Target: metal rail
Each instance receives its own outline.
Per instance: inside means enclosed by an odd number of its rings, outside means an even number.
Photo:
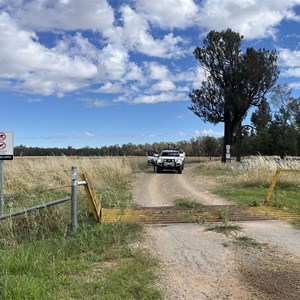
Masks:
[[[272,181],[267,194],[265,198],[264,204],[267,206],[270,201],[272,194],[277,182],[279,179],[281,173],[284,172],[296,173],[300,173],[300,170],[294,169],[280,169],[279,167],[275,173]]]
[[[215,222],[238,221],[270,220],[290,220],[299,217],[299,214],[286,211],[282,211],[273,207],[267,206],[250,207],[243,205],[218,205],[214,206],[204,206],[200,209],[180,208],[171,206],[159,207],[148,207],[119,209],[115,208],[110,209],[106,208],[102,208],[102,223],[108,223],[120,221],[128,221],[146,224],[164,224],[187,223],[206,223]]]
[[[45,203],[35,206],[28,208],[12,213],[0,216],[0,220],[2,220],[20,215],[36,210],[41,209],[59,204],[68,201],[72,199],[69,197],[70,196],[55,200],[51,202]]]

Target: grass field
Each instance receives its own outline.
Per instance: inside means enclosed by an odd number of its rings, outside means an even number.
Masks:
[[[276,160],[270,157],[259,157],[251,157],[246,160],[240,165],[234,162],[230,164],[222,164],[219,162],[203,163],[196,169],[195,173],[200,176],[209,176],[217,179],[219,184],[213,192],[235,202],[253,205],[263,204],[274,176],[277,169],[299,170],[299,172],[290,173],[286,172],[281,173],[272,195],[271,200],[271,205],[285,206],[300,209],[300,160]]]
[[[46,209],[1,221],[0,226],[0,299],[162,299],[162,295],[156,284],[160,268],[159,262],[148,253],[137,249],[134,244],[143,238],[143,229],[140,225],[127,223],[113,224],[97,224],[90,213],[86,203],[86,196],[83,188],[79,188],[78,217],[79,229],[75,235],[70,232],[70,202]],[[7,213],[60,198],[70,194],[71,174],[71,166],[77,166],[79,172],[86,172],[97,192],[102,198],[104,207],[124,207],[132,205],[131,189],[130,185],[136,173],[146,166],[146,157],[122,157],[115,158],[111,157],[44,157],[42,158],[16,158],[5,163],[5,209]],[[233,162],[227,165],[216,161],[209,162],[207,159],[191,158],[187,161],[200,163],[195,171],[196,175],[210,177],[218,182],[218,188],[214,192],[234,201],[253,205],[262,204],[278,165],[276,161],[261,157],[248,159],[242,167]],[[300,209],[300,173],[292,174],[288,173],[281,176],[272,199],[278,205],[291,205]],[[289,161],[280,165],[281,168],[300,169],[299,161]],[[294,225],[299,227],[299,220],[295,220]]]
[[[140,225],[128,223],[110,224],[97,224],[90,214],[86,202],[86,196],[83,188],[78,188],[79,192],[78,211],[78,230],[75,235],[70,232],[70,202],[35,212],[30,213],[0,222],[0,299],[158,299],[162,298],[160,291],[155,287],[156,280],[159,273],[159,262],[148,254],[137,249],[132,245],[143,238],[143,229]],[[130,182],[138,169],[139,160],[129,160],[121,158],[93,158],[46,157],[42,158],[17,158],[5,164],[5,212],[7,213],[56,199],[70,194],[71,174],[71,166],[77,166],[79,172],[86,172],[97,191],[101,196],[105,207],[126,206],[131,204]]]

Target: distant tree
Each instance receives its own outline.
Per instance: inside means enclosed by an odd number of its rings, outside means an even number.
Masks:
[[[292,97],[292,91],[287,84],[280,84],[274,87],[271,98],[272,105],[274,109],[273,116],[274,114],[274,119],[272,125],[273,138],[276,140],[278,154],[283,155],[296,155],[298,146],[297,143],[299,139],[299,123],[298,123],[300,116],[300,98],[296,98]]]
[[[279,75],[279,70],[276,64],[277,58],[276,52],[263,49],[256,50],[253,48],[247,48],[245,53],[241,53],[241,44],[243,36],[229,29],[221,32],[211,31],[203,41],[203,48],[197,47],[193,53],[205,71],[206,78],[199,89],[195,89],[189,94],[192,104],[189,108],[199,117],[204,121],[216,124],[220,122],[224,122],[224,134],[222,158],[222,162],[226,162],[226,145],[231,145],[233,133],[237,126],[245,117],[248,111],[251,106],[257,106],[266,93],[273,87]]]
[[[217,139],[213,137],[209,136],[206,136],[202,138],[202,142],[204,155],[209,157],[210,161],[212,156],[217,156],[218,148],[219,144]]]
[[[253,113],[251,117],[251,120],[253,128],[254,129],[252,142],[253,154],[259,153],[265,155],[270,155],[270,148],[271,150],[270,144],[272,143],[272,139],[270,131],[270,128],[272,124],[272,113],[269,102],[264,98],[263,98],[257,108]]]

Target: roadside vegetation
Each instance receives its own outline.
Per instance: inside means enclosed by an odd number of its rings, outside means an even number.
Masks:
[[[79,186],[78,213],[78,230],[76,234],[70,233],[70,203],[68,202],[49,208],[33,212],[0,222],[0,299],[156,299],[162,299],[162,295],[156,285],[160,271],[159,262],[148,253],[135,246],[143,237],[143,227],[133,223],[97,224],[87,206],[84,189]],[[79,172],[86,172],[97,193],[101,197],[104,207],[125,207],[133,205],[130,185],[136,173],[144,168],[146,158],[102,157],[64,157],[17,158],[5,164],[5,214],[70,195],[71,173],[71,166],[77,166]],[[277,161],[261,157],[253,157],[238,166],[234,161],[230,164],[222,164],[218,161],[202,159],[194,172],[200,176],[213,176],[219,184],[213,192],[233,201],[253,205],[262,205],[268,189],[278,165]],[[300,173],[288,173],[282,175],[272,198],[276,205],[291,205],[299,209]],[[219,211],[224,223],[208,229],[227,234],[240,230],[230,220],[230,216],[224,211]],[[193,209],[202,209],[196,202],[178,198],[175,202],[176,207],[189,207]],[[286,161],[282,168],[300,169],[299,161]],[[299,228],[299,219],[295,219],[294,226]],[[243,240],[239,243],[248,245],[251,241]]]
[[[209,176],[213,177],[218,181],[218,185],[212,192],[234,202],[245,204],[252,206],[263,205],[264,201],[277,168],[286,169],[300,170],[300,161],[291,159],[285,160],[277,160],[273,158],[259,156],[257,157],[251,157],[240,164],[233,162],[229,164],[223,164],[217,161],[202,163],[195,170],[195,174],[202,176]],[[300,211],[300,173],[293,173],[283,172],[280,176],[272,195],[270,204],[275,206],[293,208]]]
[[[52,207],[1,221],[0,226],[0,299],[158,299],[162,298],[160,291],[156,288],[157,277],[159,273],[159,262],[148,253],[133,246],[143,238],[143,227],[137,224],[130,223],[98,224],[93,218],[86,203],[86,198],[83,187],[79,187],[78,214],[78,231],[74,234],[70,232],[70,203],[68,202]],[[69,195],[71,180],[71,166],[77,166],[79,172],[86,171],[97,192],[103,198],[103,207],[126,206],[131,204],[130,183],[138,164],[117,158],[82,158],[60,157],[46,157],[42,158],[17,158],[5,164],[5,214],[46,202],[51,201]]]

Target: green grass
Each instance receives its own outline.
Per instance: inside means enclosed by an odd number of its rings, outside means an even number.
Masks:
[[[181,208],[179,207],[188,208],[202,210],[204,209],[204,205],[194,200],[184,199],[175,199],[174,202],[175,207]]]
[[[252,247],[261,247],[262,244],[261,244],[257,242],[253,239],[246,236],[241,236],[236,238],[234,242],[234,243],[240,247],[245,247],[243,248]]]
[[[147,253],[143,253],[130,247],[131,243],[141,238],[142,234],[141,226],[129,223],[103,224],[102,225],[92,222],[81,227],[76,234],[57,235],[49,238],[45,237],[29,242],[25,239],[14,245],[0,245],[0,299],[133,299],[161,299],[160,292],[154,287],[158,272],[158,262]],[[113,265],[107,268],[107,263]]]
[[[234,185],[226,186],[222,186],[222,188],[220,188],[214,191],[214,193],[223,197],[231,201],[233,201],[238,203],[252,205],[263,204],[265,198],[268,190],[268,186],[260,186],[253,184],[240,184],[237,186],[233,184]]]
[[[194,174],[197,175],[202,176],[200,175],[208,176],[213,176],[211,177],[219,176],[217,177],[224,176],[235,176],[236,174],[237,173],[233,172],[232,168],[226,165],[217,164],[211,163],[211,165],[204,164],[200,164],[197,168],[194,169]]]
[[[247,204],[251,206],[255,206],[263,203],[269,189],[269,186],[265,185],[249,184],[241,184],[237,185],[233,184],[234,185],[227,186],[227,185],[214,191],[217,194],[231,201],[243,204]],[[300,208],[299,195],[299,188],[297,185],[282,183],[278,183],[272,194],[271,201],[277,203],[278,205],[296,207]]]
[[[235,232],[241,230],[241,227],[239,225],[233,224],[223,224],[221,225],[217,225],[207,228],[206,231],[211,231],[224,234],[227,235],[233,232]]]
[[[293,228],[300,229],[300,218],[295,218],[297,219],[292,220],[292,225],[295,227]]]
[[[0,300],[43,299],[68,299],[162,299],[161,293],[156,285],[160,267],[158,261],[148,253],[132,246],[143,238],[143,227],[137,224],[129,223],[100,224],[96,223],[86,202],[86,195],[83,188],[78,188],[78,229],[75,235],[70,230],[70,202],[33,212],[0,222]],[[93,173],[93,179],[104,178],[94,190],[102,197],[104,207],[125,207],[132,204],[130,188],[130,173],[121,173],[125,167],[114,169],[114,164],[109,164],[109,168],[101,168],[101,173]],[[70,192],[70,188],[59,190],[33,186],[26,186],[20,192],[13,189],[6,197],[6,213],[61,198],[63,192],[66,197]],[[40,179],[37,184],[47,181]]]

